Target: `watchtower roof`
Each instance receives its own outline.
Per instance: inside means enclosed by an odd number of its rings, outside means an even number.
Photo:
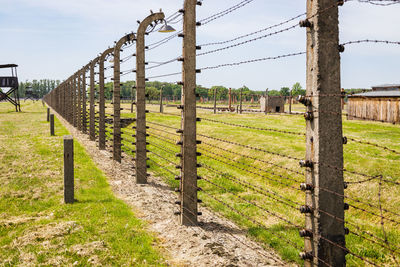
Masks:
[[[0,65],[0,68],[7,68],[18,67],[18,65],[14,64],[2,64],[4,65]]]

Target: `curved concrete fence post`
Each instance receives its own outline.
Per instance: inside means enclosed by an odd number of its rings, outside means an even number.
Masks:
[[[95,139],[95,67],[99,61],[99,57],[97,57],[91,62],[90,67],[90,107],[89,124],[90,122],[89,128],[89,132],[90,140],[94,141]]]
[[[145,37],[146,31],[149,25],[154,22],[163,21],[165,16],[163,12],[159,12],[150,15],[143,20],[140,24],[137,32],[136,51],[136,166],[135,164],[136,172],[136,182],[139,184],[147,183],[147,171],[146,138],[146,116],[145,93],[145,84],[146,80],[145,75]]]
[[[104,69],[104,63],[106,59],[107,56],[111,54],[114,50],[114,48],[108,48],[100,55],[99,62],[99,149],[104,151],[106,143],[105,134],[105,92],[104,88],[105,84]]]
[[[115,44],[114,51],[114,75],[113,79],[114,83],[113,96],[113,105],[114,109],[113,126],[113,159],[118,162],[121,162],[121,133],[120,112],[121,114],[120,97],[121,84],[120,77],[120,54],[122,46],[126,43],[130,41],[135,40],[135,36],[132,32],[123,37]]]

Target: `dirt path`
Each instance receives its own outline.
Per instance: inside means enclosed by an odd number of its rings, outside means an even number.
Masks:
[[[112,189],[117,196],[129,204],[134,211],[136,216],[148,222],[150,232],[155,232],[161,242],[161,246],[165,249],[169,264],[173,266],[288,266],[273,250],[266,250],[256,243],[250,240],[242,230],[233,223],[210,211],[204,207],[200,207],[201,214],[199,227],[186,227],[179,224],[178,217],[172,214],[178,209],[174,203],[177,199],[177,195],[160,179],[153,177],[149,177],[147,185],[135,185],[132,168],[132,162],[125,160],[120,164],[110,159],[111,153],[107,151],[100,151],[97,147],[95,142],[89,140],[88,135],[81,133],[69,124],[58,115],[60,120],[72,134],[77,141],[84,145],[86,149],[98,166],[108,177]]]

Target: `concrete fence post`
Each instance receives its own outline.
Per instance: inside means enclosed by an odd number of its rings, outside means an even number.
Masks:
[[[82,131],[83,133],[87,133],[87,97],[86,78],[86,73],[90,66],[90,63],[84,67],[84,68],[82,72]]]
[[[68,110],[69,122],[72,126],[73,124],[73,98],[72,81],[72,75],[69,79],[68,86],[68,99],[69,97],[68,106]]]
[[[65,116],[67,121],[71,124],[71,99],[72,101],[70,86],[70,79],[69,77],[66,81],[65,92]]]
[[[67,115],[67,102],[68,100],[66,91],[67,87],[67,81],[65,81],[62,88],[62,115],[65,120],[68,120]]]
[[[105,131],[105,86],[104,67],[104,63],[106,59],[106,57],[114,51],[114,48],[107,48],[101,55],[99,61],[99,149],[104,151],[106,146]]]
[[[73,141],[73,137],[71,136],[64,136],[63,140],[64,142],[64,203],[68,204],[72,204],[74,201],[74,156]]]
[[[197,151],[196,128],[196,96],[195,92],[196,86],[196,8],[197,0],[185,0],[184,4],[183,23],[183,71],[182,75],[183,89],[182,95],[183,95],[182,128],[183,132],[182,137],[182,146],[181,151],[182,156],[181,175],[180,215],[182,225],[196,225],[198,221],[197,178]],[[213,98],[216,99],[216,89]],[[215,108],[216,102],[214,99],[214,106]]]
[[[82,130],[82,91],[82,78],[81,78],[83,70],[79,70],[77,76],[78,76],[77,81],[77,126],[78,130]]]
[[[305,250],[302,254],[306,266],[346,266],[344,211],[343,146],[341,107],[340,65],[339,44],[338,6],[332,7],[332,1],[324,0],[307,0],[307,16],[311,18],[300,23],[301,26],[307,27],[307,89],[306,93],[308,100],[306,117],[306,159],[303,166],[306,170],[306,182],[312,190],[305,190],[306,198],[305,220],[306,230],[311,234],[305,236]],[[315,16],[320,10],[324,10],[324,14]]]
[[[77,84],[76,72],[73,76],[72,81],[72,95],[73,101],[72,99],[73,105],[72,111],[73,121],[73,126],[76,127],[77,127],[78,124],[77,119]]]
[[[136,183],[141,184],[147,183],[147,159],[146,136],[146,121],[145,84],[146,80],[145,75],[145,34],[148,27],[152,22],[163,20],[164,18],[164,13],[159,12],[147,16],[140,24],[137,32],[136,41],[136,155],[135,159]]]
[[[93,141],[95,140],[95,73],[94,75],[95,69],[94,71],[96,63],[97,64],[99,57],[97,57],[91,62],[90,67],[90,111],[89,128],[89,132],[90,140]]]
[[[113,159],[118,162],[121,162],[122,157],[121,153],[122,153],[121,149],[122,145],[121,130],[121,102],[120,97],[121,93],[121,84],[120,77],[121,73],[120,70],[120,54],[122,46],[127,42],[135,40],[135,35],[132,33],[123,37],[115,44],[114,51],[114,73],[113,78],[114,82],[113,93],[113,105],[114,109],[113,124]]]
[[[54,119],[54,114],[50,114],[50,132],[51,136],[54,136],[55,134]]]

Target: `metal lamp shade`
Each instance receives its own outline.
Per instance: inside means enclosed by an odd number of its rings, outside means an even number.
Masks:
[[[176,30],[172,27],[168,25],[163,25],[159,31],[159,32],[164,33],[175,32]]]

